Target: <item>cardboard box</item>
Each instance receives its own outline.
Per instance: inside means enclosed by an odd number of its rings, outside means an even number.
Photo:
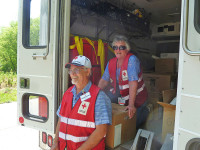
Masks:
[[[108,128],[108,131],[106,137],[105,144],[106,142],[106,147],[113,148],[131,140],[134,139],[134,138],[136,134],[136,115],[131,119],[129,119],[127,110],[126,112],[125,110],[124,112],[125,106],[121,106],[118,104],[116,104],[112,103],[112,126],[111,124]]]
[[[162,91],[163,102],[166,103],[170,104],[169,103],[173,100],[174,97],[175,99],[177,90],[175,89],[168,89],[170,90],[166,90]]]
[[[165,74],[149,73],[143,73],[143,77],[145,84],[146,87],[148,91],[148,93],[156,92],[160,92],[160,93],[164,90],[166,90],[176,88],[177,80],[177,75],[169,74]]]
[[[163,102],[158,102],[158,104],[160,104],[163,108],[163,117],[162,134],[162,140],[163,142],[165,138],[168,133],[172,133],[172,134],[174,133],[174,129],[175,115],[176,106],[174,105],[169,104],[174,97],[176,97],[176,90],[166,90],[162,92],[163,96]]]
[[[162,116],[162,108],[160,108],[161,106],[156,102],[162,101],[162,92],[163,90],[167,90],[172,88],[176,88],[177,76],[175,75],[170,74],[166,74],[148,73],[143,73],[143,77],[145,84],[146,87],[148,92],[148,99],[149,103],[153,105],[153,109],[151,113],[152,119],[157,120],[161,118]]]
[[[179,53],[161,53],[160,56],[160,58],[174,58],[176,61],[176,72],[178,72],[178,68],[179,58]]]
[[[176,71],[176,59],[172,58],[162,58],[160,59],[155,59],[155,72],[158,73],[167,73],[174,74]]]

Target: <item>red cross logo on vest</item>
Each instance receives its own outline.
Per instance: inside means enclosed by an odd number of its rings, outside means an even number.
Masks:
[[[82,104],[83,110],[86,106],[86,105],[85,103],[83,106]]]
[[[73,59],[75,60],[79,57],[77,56]]]
[[[124,72],[123,75],[126,76],[126,72]]]
[[[87,112],[90,102],[82,101],[82,102],[79,107],[78,112],[79,114],[86,115],[87,113]]]
[[[123,70],[122,73],[122,80],[124,81],[128,80],[128,77],[127,70]]]

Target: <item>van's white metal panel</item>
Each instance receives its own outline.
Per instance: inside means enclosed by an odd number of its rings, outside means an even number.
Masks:
[[[200,95],[200,87],[199,89],[200,81],[200,65],[199,56],[191,56],[186,54],[184,55],[183,66],[182,75],[182,79],[184,82],[182,84],[182,92],[186,94],[199,95]],[[197,43],[199,42],[197,41],[196,41]],[[194,38],[193,40],[195,40]]]
[[[187,10],[185,5],[185,1],[190,3],[190,11],[194,11],[194,1],[190,1],[184,0],[182,2],[182,6],[181,29],[180,41],[179,64],[178,83],[177,96],[176,113],[175,122],[175,126],[174,139],[173,150],[181,150],[185,149],[185,147],[189,140],[198,137],[200,137],[200,114],[200,87],[200,78],[199,80],[200,74],[200,63],[199,56],[193,56],[186,54],[183,48],[183,44],[185,44],[184,38],[183,37],[184,33],[183,33],[185,28],[187,28],[184,23],[186,17],[184,14]],[[192,44],[188,44],[188,42],[197,43],[199,43],[200,39],[200,37],[198,36],[191,36],[188,39],[187,46]],[[194,25],[193,26],[189,23],[190,24],[189,28],[190,32],[196,31],[192,29]],[[194,50],[194,47],[189,46],[190,50]],[[194,18],[194,17],[190,15],[189,18]],[[191,5],[193,5],[193,8],[191,8]]]
[[[186,129],[190,131],[200,135],[200,129],[199,131],[200,125],[200,108],[199,110],[200,102],[200,96],[196,96],[190,95],[182,94],[181,98],[180,109],[181,107],[180,114],[180,128]]]
[[[30,80],[30,88],[28,89],[21,89],[20,91],[24,92],[28,92],[27,93],[31,91],[31,93],[43,94],[48,95],[52,95],[53,87],[53,81],[52,83],[53,79],[52,76],[34,76],[28,75],[20,74],[18,75],[26,78],[29,78]]]
[[[194,133],[192,133],[187,131],[181,130],[179,132],[179,140],[178,141],[176,150],[185,150],[186,145],[188,142],[190,140],[194,138],[197,138],[199,136]]]
[[[24,118],[24,125],[30,127],[54,133],[55,128],[56,124],[56,106],[57,108],[56,98],[57,90],[56,92],[57,80],[57,68],[56,70],[57,64],[57,49],[58,45],[57,40],[57,29],[58,23],[57,19],[58,19],[57,15],[58,7],[58,1],[54,0],[51,0],[51,4],[50,29],[50,34],[49,53],[45,59],[38,57],[35,59],[32,58],[33,53],[42,54],[46,52],[46,49],[27,49],[23,47],[22,42],[22,31],[23,1],[20,1],[19,8],[19,28],[18,33],[19,31],[18,38],[18,83],[17,87],[18,91],[18,115],[19,117],[23,116],[22,111],[22,95],[26,93],[39,94],[46,96],[48,100],[48,117],[47,121],[43,123],[28,119]],[[20,88],[20,82],[19,82],[21,77],[30,79],[30,88],[26,89]]]
[[[18,56],[21,57],[18,59],[19,61],[18,65],[20,66],[19,72],[17,73],[22,74],[40,75],[47,76],[51,76],[53,75],[52,70],[53,63],[52,58],[53,56],[51,47],[50,50],[49,55],[48,55],[46,60],[42,60],[44,59],[41,57],[34,60],[33,60],[32,56],[35,51],[44,51],[40,49],[33,50],[35,49],[26,49],[21,46],[20,51]],[[26,62],[26,64],[23,63]]]

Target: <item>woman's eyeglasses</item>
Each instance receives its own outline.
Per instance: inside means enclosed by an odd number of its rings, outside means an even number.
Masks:
[[[121,45],[119,46],[113,46],[114,51],[115,50],[119,50],[117,49],[122,50],[128,49],[126,47],[126,46]]]

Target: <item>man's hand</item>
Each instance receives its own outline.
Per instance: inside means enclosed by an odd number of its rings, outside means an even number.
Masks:
[[[134,105],[132,106],[128,105],[125,110],[128,110],[128,114],[130,119],[133,117],[136,112],[136,109]]]
[[[59,150],[59,145],[58,144],[59,138],[58,134],[59,136],[60,123],[61,119],[59,118],[57,125],[56,130],[54,141],[52,146],[50,150]]]
[[[59,150],[58,143],[59,142],[54,142],[54,143],[51,148],[50,150]]]

